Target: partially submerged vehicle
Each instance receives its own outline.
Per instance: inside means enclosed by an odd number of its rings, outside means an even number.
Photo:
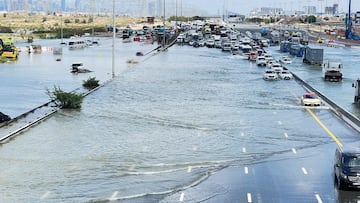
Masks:
[[[317,94],[313,92],[309,92],[311,93],[306,93],[302,95],[301,101],[304,106],[319,106],[321,105],[321,101]]]
[[[329,61],[323,64],[324,78],[325,81],[333,81],[338,82],[342,80],[342,75],[343,77],[342,71],[343,67],[342,63],[338,62],[331,62]]]
[[[85,68],[83,68],[83,63],[73,63],[71,67],[72,67],[71,72],[72,73],[87,73],[92,72],[92,71]]]

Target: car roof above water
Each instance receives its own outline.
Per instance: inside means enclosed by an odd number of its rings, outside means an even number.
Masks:
[[[360,156],[360,146],[359,146],[347,145],[349,146],[344,146],[340,148],[340,147],[338,148],[339,150],[342,154],[351,155],[355,155]]]

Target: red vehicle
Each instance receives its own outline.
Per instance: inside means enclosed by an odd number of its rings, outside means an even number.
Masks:
[[[256,61],[256,60],[258,56],[258,55],[257,51],[251,51],[249,54],[248,60],[252,61]]]

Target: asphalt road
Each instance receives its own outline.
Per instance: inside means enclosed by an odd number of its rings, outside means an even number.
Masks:
[[[355,190],[353,191],[339,191],[333,181],[333,164],[334,152],[337,146],[336,140],[341,144],[345,145],[350,144],[360,144],[358,140],[358,133],[345,124],[329,111],[319,111],[312,109],[308,116],[312,117],[314,115],[314,120],[324,132],[319,134],[322,144],[300,149],[290,147],[288,151],[270,157],[262,162],[251,165],[245,165],[240,168],[228,168],[217,173],[211,176],[207,180],[196,186],[174,194],[166,198],[163,202],[250,202],[276,202],[280,203],[297,202],[315,202],[319,203],[326,202],[356,202],[360,201],[360,192]],[[288,133],[284,133],[283,138],[289,140],[289,147],[291,140],[297,140],[296,133],[291,133],[291,128]],[[248,146],[250,150],[243,150],[243,153],[250,153],[252,146]],[[306,129],[308,124],[301,123]]]

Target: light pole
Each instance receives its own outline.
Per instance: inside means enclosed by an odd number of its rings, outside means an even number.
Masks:
[[[162,41],[163,51],[165,51],[165,47],[166,41],[165,36],[166,38],[166,33],[165,18],[165,11],[166,13],[165,6],[165,0],[163,0],[163,39]]]
[[[322,1],[324,0],[318,0],[320,3],[320,28],[319,35],[321,35],[322,31]]]
[[[177,26],[178,16],[178,0],[176,0],[176,1],[175,5],[176,3],[175,7],[175,19],[176,17],[175,21],[176,19],[176,25],[175,23],[176,27],[176,31],[177,30]]]
[[[113,8],[112,12],[113,12],[112,14],[113,31],[112,48],[112,78],[116,77],[115,76],[115,38],[116,34],[115,19],[115,0],[113,0]]]

